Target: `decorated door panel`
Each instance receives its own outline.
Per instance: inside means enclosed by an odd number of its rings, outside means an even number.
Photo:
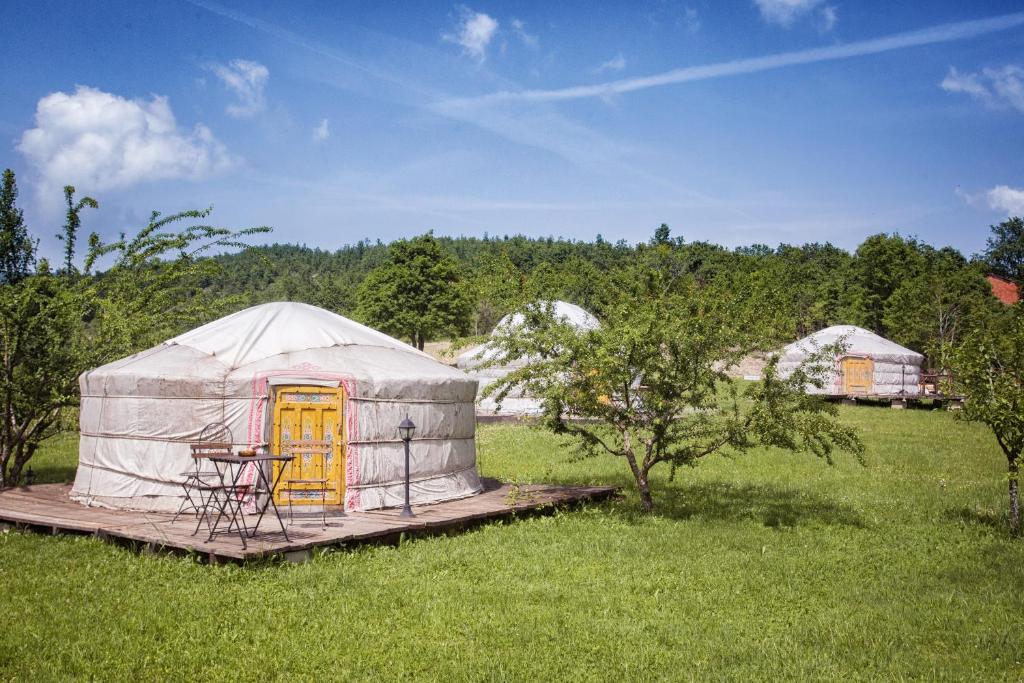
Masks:
[[[275,477],[283,466],[285,470],[275,496],[278,503],[307,504],[321,504],[321,479],[327,479],[326,504],[342,504],[344,491],[343,462],[345,451],[345,440],[343,414],[343,389],[301,386],[277,387],[274,405],[274,418],[272,444],[273,452],[293,456],[290,463],[275,463]]]
[[[845,394],[870,394],[873,389],[873,360],[866,358],[843,358],[842,365],[844,390]]]

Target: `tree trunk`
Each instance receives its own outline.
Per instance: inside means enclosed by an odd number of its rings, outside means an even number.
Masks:
[[[26,444],[22,444],[18,449],[15,455],[14,461],[11,466],[8,478],[8,482],[10,486],[19,486],[22,482],[22,475],[25,466],[33,456],[37,449],[35,444],[30,443]]]
[[[423,351],[424,349],[425,343],[425,339],[423,335],[422,334],[417,337],[417,346],[418,350]]]
[[[1016,457],[1008,460],[1008,483],[1010,503],[1010,507],[1009,511],[1010,515],[1009,521],[1010,525],[1010,531],[1013,536],[1019,535],[1020,531],[1020,514],[1018,484],[1018,477],[1019,465]]]
[[[637,478],[637,482],[642,508],[646,513],[652,512],[654,508],[653,499],[651,495],[650,487],[647,475],[646,473],[640,473]]]
[[[10,468],[9,474],[5,483],[11,487],[16,487],[20,484],[22,467],[24,463],[20,463],[16,460]]]
[[[0,490],[6,488],[8,483],[7,475],[8,467],[12,453],[7,439],[5,437],[0,444]]]
[[[639,467],[635,456],[631,447],[631,440],[628,434],[623,433],[624,455],[637,484],[639,494],[643,511],[649,513],[653,511],[654,506],[648,478],[648,471]]]

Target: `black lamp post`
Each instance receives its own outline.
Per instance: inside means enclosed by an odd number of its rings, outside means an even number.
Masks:
[[[404,504],[399,516],[402,518],[410,518],[414,516],[410,506],[410,442],[416,428],[415,424],[411,421],[407,415],[403,421],[399,424],[398,428],[401,438],[404,443],[405,455]]]

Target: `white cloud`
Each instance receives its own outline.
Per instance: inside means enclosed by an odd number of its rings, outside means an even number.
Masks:
[[[991,94],[987,87],[983,85],[978,74],[974,73],[961,74],[955,67],[950,67],[949,73],[939,85],[943,90],[953,93],[965,93],[970,95],[975,98],[989,103],[991,100]]]
[[[155,95],[149,100],[131,100],[85,86],[77,86],[74,93],[55,92],[40,99],[35,113],[35,127],[24,132],[17,147],[40,175],[40,192],[47,196],[65,184],[75,184],[84,192],[124,187],[142,182],[172,179],[199,179],[231,167],[235,161],[207,127],[199,124],[190,132],[179,130],[167,98]]]
[[[514,34],[523,44],[532,49],[537,49],[539,46],[539,38],[535,34],[531,34],[526,31],[525,24],[526,23],[521,20],[515,18],[511,20],[511,26]]]
[[[1024,13],[1016,13],[975,20],[947,24],[855,42],[696,66],[684,67],[648,76],[557,89],[541,90],[500,91],[476,97],[452,99],[442,104],[449,108],[485,105],[498,102],[515,101],[531,102],[558,101],[609,96],[669,85],[762,72],[799,65],[833,61],[973,38],[1024,25]]]
[[[1024,189],[1013,188],[1006,185],[1000,185],[988,190],[985,194],[989,206],[994,210],[1004,212],[1008,215],[1024,216]]]
[[[460,7],[460,19],[454,34],[442,34],[444,40],[460,45],[466,54],[481,62],[485,60],[487,48],[498,29],[499,22],[485,13],[471,11],[468,7]]]
[[[620,51],[616,56],[608,60],[595,69],[595,72],[599,73],[604,72],[618,72],[623,70],[626,66],[627,62]]]
[[[827,32],[833,29],[838,19],[838,13],[834,6],[821,6],[822,0],[753,0],[759,10],[763,19],[769,23],[775,24],[785,28],[791,27],[797,20],[806,16],[814,16],[821,32]]]
[[[238,103],[227,106],[226,110],[229,115],[235,118],[246,118],[251,117],[263,111],[266,107],[264,89],[269,77],[269,71],[267,67],[257,62],[240,59],[234,59],[226,65],[220,64],[213,64],[208,67],[238,99]]]
[[[697,10],[691,7],[686,7],[684,9],[681,21],[683,25],[690,34],[695,34],[701,30],[701,24]]]
[[[1024,69],[1015,65],[1007,65],[999,69],[987,68],[979,72],[961,73],[954,67],[950,67],[950,71],[939,86],[947,92],[966,94],[988,106],[995,108],[1009,107],[1024,112]]]
[[[329,119],[325,118],[313,129],[313,140],[317,142],[324,141],[330,137]]]
[[[832,30],[835,26],[838,20],[838,10],[833,6],[825,6],[819,11],[820,29],[822,33],[826,33]]]
[[[816,6],[820,4],[823,0],[753,0],[765,21],[785,27],[789,27],[799,17],[809,12]]]

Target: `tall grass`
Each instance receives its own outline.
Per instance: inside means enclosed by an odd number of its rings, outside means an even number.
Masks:
[[[141,556],[90,538],[51,537],[13,532],[0,535],[0,677],[32,680],[201,678],[213,680],[291,678],[465,680],[863,679],[1019,679],[1023,676],[1024,545],[1005,532],[1005,478],[999,449],[985,429],[956,422],[947,413],[844,408],[842,418],[860,427],[868,448],[867,467],[842,456],[832,468],[813,456],[761,451],[730,459],[716,456],[668,481],[664,471],[655,476],[656,515],[643,516],[623,463],[610,458],[579,459],[552,436],[525,427],[482,427],[478,436],[482,474],[524,482],[612,483],[624,486],[623,500],[543,517],[489,525],[467,534],[321,554],[307,565],[203,566],[186,558]],[[75,439],[62,436],[33,462],[42,479],[63,480],[73,475]]]

